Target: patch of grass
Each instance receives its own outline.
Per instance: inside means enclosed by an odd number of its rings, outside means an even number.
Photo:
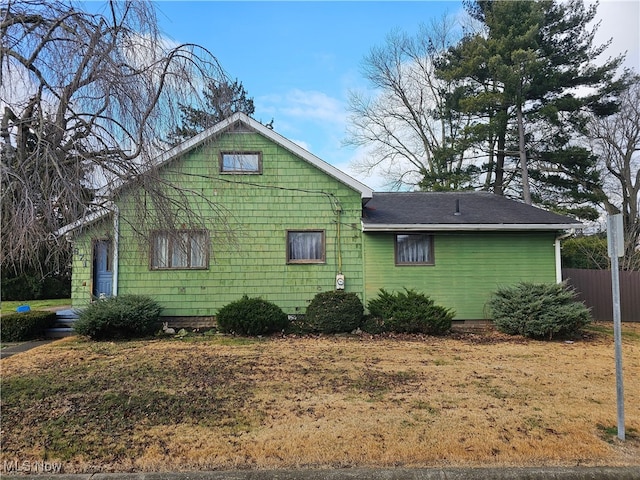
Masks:
[[[18,306],[25,305],[29,305],[32,310],[42,310],[53,307],[67,306],[71,306],[71,299],[50,299],[44,300],[10,301],[2,301],[1,306],[1,314],[15,312]]]
[[[42,373],[3,378],[2,398],[4,419],[25,417],[37,421],[36,434],[27,433],[26,440],[12,435],[13,430],[7,432],[5,445],[13,445],[12,453],[18,455],[30,442],[37,438],[36,448],[46,457],[69,461],[77,457],[93,461],[116,462],[129,457],[142,455],[145,445],[135,445],[131,440],[136,428],[179,425],[200,425],[213,428],[227,425],[230,419],[237,419],[235,408],[241,409],[252,398],[247,389],[247,379],[233,375],[234,366],[223,358],[204,357],[193,361],[188,357],[164,359],[156,355],[146,359],[140,358],[127,360],[126,343],[96,344],[85,344],[86,351],[92,358],[85,363],[63,363],[55,373],[49,369]],[[119,358],[114,357],[113,352],[119,353]]]
[[[257,468],[431,466],[640,465],[640,410],[627,410],[628,442],[603,441],[609,433],[595,426],[615,424],[610,340],[595,335],[571,344],[540,342],[488,333],[479,340],[475,337],[442,337],[328,336],[252,338],[225,336],[174,338],[96,343],[72,337],[2,360],[2,400],[3,429],[0,463],[4,460],[61,461],[66,473]],[[640,353],[640,341],[626,336],[625,392],[628,405],[640,404]]]
[[[598,322],[589,325],[584,328],[585,331],[595,333],[609,337],[613,337],[614,333],[613,322]],[[630,322],[624,324],[621,333],[622,338],[631,341],[640,341],[640,322]]]
[[[432,415],[437,415],[440,413],[440,409],[433,406],[429,403],[424,401],[418,400],[411,405],[412,407],[418,410],[423,410]]]
[[[611,443],[617,440],[618,431],[618,427],[616,426],[598,424],[597,428],[601,435],[604,440]],[[633,442],[640,442],[640,433],[638,429],[625,426],[625,440]]]
[[[442,366],[449,365],[452,363],[451,360],[442,358],[436,358],[434,361],[434,365],[438,366]]]

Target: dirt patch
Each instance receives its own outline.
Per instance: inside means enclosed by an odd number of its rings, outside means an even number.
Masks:
[[[97,343],[70,338],[2,361],[2,451],[0,461],[59,461],[66,472],[192,470],[197,469],[396,466],[605,465],[640,465],[640,408],[640,326],[626,324],[623,337],[628,439],[625,443],[615,440],[616,412],[612,331],[608,325],[597,325],[576,339],[544,342],[506,336],[492,331],[453,334],[447,337],[385,335],[283,337],[264,339],[205,338],[167,339],[135,342]]]

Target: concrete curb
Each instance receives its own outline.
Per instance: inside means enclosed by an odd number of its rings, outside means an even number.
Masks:
[[[204,480],[372,480],[540,480],[640,480],[640,466],[635,467],[566,467],[498,468],[467,468],[421,469],[400,468],[394,469],[282,470],[260,470],[160,473],[109,473],[87,474],[37,474],[38,480]],[[19,475],[9,475],[14,479]],[[5,472],[2,476],[10,476]]]

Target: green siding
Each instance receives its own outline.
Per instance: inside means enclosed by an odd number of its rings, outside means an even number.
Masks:
[[[394,234],[369,233],[364,235],[365,265],[365,301],[376,296],[380,288],[390,291],[412,288],[430,295],[438,304],[455,309],[457,320],[483,319],[487,317],[484,307],[491,293],[499,287],[523,281],[554,283],[555,279],[555,262],[554,245],[555,237],[553,233],[433,233],[435,266],[396,266],[394,254]]]
[[[245,295],[258,296],[276,303],[288,313],[303,313],[314,294],[335,288],[335,275],[341,270],[346,278],[346,290],[358,293],[365,303],[382,288],[392,291],[408,287],[430,294],[439,304],[455,309],[457,320],[486,318],[484,307],[489,296],[497,287],[521,281],[555,282],[554,232],[474,233],[434,233],[434,266],[395,266],[394,234],[361,232],[361,195],[267,138],[255,133],[227,133],[163,167],[162,174],[168,180],[186,188],[192,207],[200,213],[197,220],[184,219],[186,228],[207,228],[211,238],[209,269],[203,270],[150,270],[150,244],[135,232],[150,233],[140,218],[141,211],[150,219],[155,211],[148,198],[146,210],[137,208],[133,192],[125,192],[118,201],[120,212],[120,233],[118,293],[147,294],[157,299],[164,307],[166,316],[213,316],[223,306]],[[113,219],[109,217],[82,232],[74,241],[72,293],[74,307],[80,307],[90,301],[92,284],[92,246],[95,239],[113,238]],[[326,264],[288,264],[286,260],[286,230],[325,230]],[[263,172],[259,175],[232,175],[219,173],[219,151],[261,151]]]
[[[73,247],[71,292],[73,307],[80,307],[87,304],[91,300],[93,264],[93,253],[92,249],[94,240],[112,238],[112,224],[110,219],[102,221],[83,232],[81,236],[75,239]]]
[[[347,291],[363,292],[362,237],[360,229],[361,203],[360,193],[334,179],[263,136],[252,133],[226,133],[213,142],[171,162],[162,172],[166,178],[191,190],[190,201],[201,212],[202,225],[210,231],[211,243],[209,270],[149,270],[149,247],[133,233],[140,225],[130,193],[118,202],[121,214],[119,281],[118,293],[148,294],[160,301],[167,316],[214,316],[220,308],[244,295],[257,296],[276,303],[288,313],[304,312],[314,294],[335,288],[335,276],[339,269],[339,244]],[[325,230],[326,264],[287,265],[286,260],[286,231],[317,229]],[[263,172],[259,175],[219,174],[219,152],[230,150],[262,151]],[[82,288],[82,282],[91,282],[91,272],[74,257],[74,306],[86,303],[90,297]],[[77,239],[76,248],[89,251],[96,228]],[[338,218],[341,223],[339,239],[337,226]],[[338,216],[336,205],[343,209]],[[207,202],[216,204],[213,209]]]

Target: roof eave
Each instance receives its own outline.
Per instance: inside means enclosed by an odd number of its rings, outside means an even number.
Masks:
[[[585,227],[582,223],[562,224],[368,224],[362,221],[362,228],[363,232],[396,232],[449,231],[557,231],[577,229],[581,229]]]
[[[55,237],[60,237],[71,233],[79,228],[88,226],[102,219],[112,213],[113,213],[113,203],[111,202],[101,207],[100,209],[90,213],[75,221],[62,227],[55,232]]]
[[[235,120],[242,120],[254,130],[270,139],[297,156],[303,159],[342,183],[359,192],[362,199],[372,199],[374,190],[350,176],[286,138],[252,118],[243,114],[235,114],[240,116]]]

